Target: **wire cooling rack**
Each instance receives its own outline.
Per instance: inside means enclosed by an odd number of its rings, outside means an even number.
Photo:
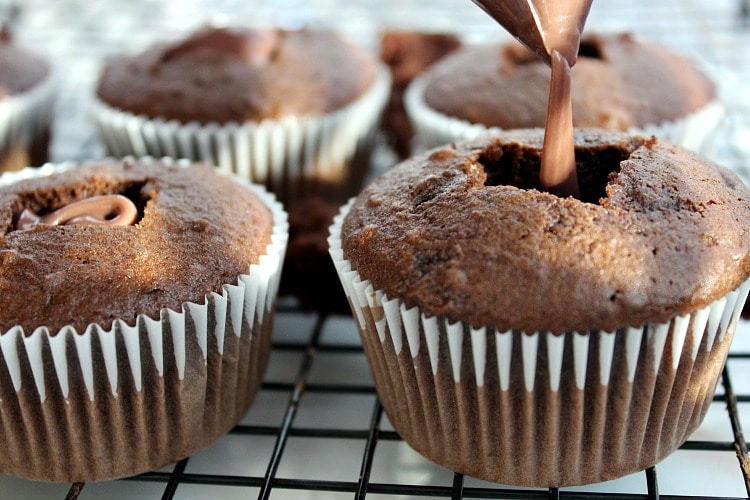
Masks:
[[[748,498],[750,461],[741,423],[750,415],[750,323],[742,321],[726,367],[708,415],[702,426],[681,448],[663,462],[643,472],[598,485],[552,489],[517,488],[488,483],[455,474],[424,459],[411,450],[392,429],[377,399],[352,320],[342,316],[323,316],[282,306],[278,313],[269,371],[255,404],[242,422],[212,447],[164,469],[122,480],[88,484],[52,485],[0,477],[0,498],[13,491],[21,498],[113,499],[130,498],[198,499],[203,498],[264,498],[283,499],[390,498],[605,499]]]
[[[729,358],[705,421],[681,448],[653,468],[606,483],[557,489],[514,488],[458,475],[423,458],[399,438],[380,405],[352,318],[303,311],[287,300],[277,310],[270,364],[257,399],[241,423],[209,448],[168,467],[127,479],[87,484],[49,484],[0,475],[0,499],[129,499],[133,498],[218,499],[263,498],[284,499],[536,498],[603,499],[750,498],[750,458],[743,430],[750,427],[750,322],[740,321]],[[384,27],[456,32],[469,41],[503,36],[497,26],[467,0],[381,0],[377,2],[348,2],[341,0],[105,0],[90,3],[77,0],[0,0],[0,7],[21,13],[17,21],[21,38],[51,55],[59,68],[62,86],[53,145],[53,161],[84,160],[102,156],[104,150],[94,136],[86,112],[87,97],[101,61],[111,53],[135,50],[162,36],[194,27],[218,14],[236,21],[256,22],[332,24],[353,38],[374,48],[377,32]],[[628,30],[651,37],[712,63],[728,109],[727,120],[713,151],[717,160],[736,170],[747,182],[750,163],[750,94],[745,86],[750,79],[750,37],[748,0],[596,0],[588,23],[589,29]]]

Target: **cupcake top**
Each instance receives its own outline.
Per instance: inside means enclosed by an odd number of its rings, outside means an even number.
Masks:
[[[140,313],[157,319],[162,308],[179,310],[185,301],[203,303],[208,292],[221,292],[222,284],[236,284],[240,274],[245,274],[266,250],[272,231],[272,213],[251,189],[203,164],[178,165],[155,161],[113,160],[85,164],[43,176],[37,176],[0,186],[0,293],[4,298],[4,307],[0,309],[0,334],[18,324],[29,334],[38,327],[47,326],[53,335],[66,324],[81,332],[92,322],[107,328],[118,318],[132,325]],[[85,199],[90,202],[104,195],[122,195],[135,206],[135,221],[121,225],[59,223],[34,223],[35,215],[47,219],[60,208],[71,209],[73,203]],[[100,214],[104,220],[114,216],[105,208]],[[86,211],[93,215],[98,209],[89,207]]]
[[[582,39],[578,60],[572,71],[573,120],[576,127],[601,127],[619,130],[644,127],[675,120],[698,110],[717,98],[713,82],[689,60],[668,50],[656,43],[638,40],[627,34],[589,35]],[[424,102],[431,108],[443,114],[470,122],[507,129],[537,127],[544,127],[551,70],[532,53],[515,41],[511,43],[466,46],[434,66],[425,76]]]
[[[8,27],[3,27],[0,31],[0,98],[24,92],[30,89],[46,78],[50,70],[49,64],[46,59],[26,48],[18,46],[14,41]]]
[[[693,154],[654,139],[611,132],[577,130],[575,139],[581,199],[559,197],[538,190],[543,130],[520,130],[433,150],[403,162],[363,190],[344,219],[341,234],[344,256],[361,275],[389,297],[402,299],[408,307],[419,306],[425,314],[469,322],[475,327],[490,325],[502,331],[510,329],[584,332],[590,329],[612,330],[668,319],[708,305],[739,286],[750,274],[750,191],[736,175]]]
[[[157,44],[138,54],[113,58],[103,69],[96,90],[98,98],[111,106],[134,114],[183,122],[218,123],[257,121],[293,115],[300,116],[324,114],[340,108],[359,97],[374,82],[377,65],[375,57],[343,39],[333,31],[317,30],[284,31],[279,29],[206,27],[179,41]]]

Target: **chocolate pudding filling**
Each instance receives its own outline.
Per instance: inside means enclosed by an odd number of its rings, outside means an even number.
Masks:
[[[29,193],[28,198],[18,197],[22,200],[14,211],[12,230],[27,230],[39,224],[52,225],[74,225],[78,224],[99,225],[136,225],[142,219],[145,207],[150,198],[143,190],[144,183],[127,183],[110,192],[89,194],[86,189],[63,192],[59,190],[51,190]]]

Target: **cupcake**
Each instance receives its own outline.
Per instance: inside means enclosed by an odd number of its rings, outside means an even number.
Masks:
[[[4,302],[0,317],[0,472],[35,480],[69,482],[102,480],[133,475],[170,464],[208,446],[235,425],[245,414],[259,388],[268,358],[274,305],[287,233],[286,215],[277,201],[262,188],[220,173],[210,166],[144,158],[46,166],[0,176],[0,218],[2,225],[0,287]]]
[[[605,481],[653,466],[680,446],[699,425],[709,406],[748,290],[750,271],[750,191],[734,174],[683,149],[649,138],[599,130],[577,130],[575,140],[581,198],[558,198],[538,189],[543,130],[516,130],[438,149],[413,157],[381,176],[342,209],[331,229],[330,250],[358,326],[379,397],[392,424],[407,443],[429,459],[460,473],[504,484],[553,487]]]
[[[723,116],[716,85],[696,63],[655,43],[637,39],[628,34],[591,34],[582,38],[578,60],[572,71],[573,122],[576,127],[594,127],[625,131],[633,135],[652,135],[701,153],[710,147],[712,137]],[[504,44],[469,45],[441,61],[415,81],[408,89],[405,98],[406,108],[414,124],[420,147],[426,148],[477,137],[489,130],[544,127],[551,70],[530,51],[514,41]]]
[[[461,47],[462,43],[457,36],[449,33],[416,31],[412,30],[387,30],[382,33],[380,40],[380,58],[389,68],[392,79],[390,96],[382,120],[382,127],[389,141],[399,158],[404,159],[411,155],[414,131],[405,109],[403,99],[404,93],[411,81],[439,60]]]
[[[0,172],[13,171],[29,166],[40,166],[48,160],[48,154],[56,93],[56,85],[51,66],[45,58],[29,49],[18,45],[7,27],[3,27],[0,31]]]
[[[334,199],[344,199],[357,191],[366,173],[380,115],[388,95],[389,75],[374,56],[346,41],[332,31],[307,29],[291,31],[277,29],[205,27],[180,40],[156,44],[141,53],[113,58],[104,67],[97,84],[93,115],[108,152],[113,155],[143,155],[181,157],[200,160],[264,185],[286,202],[311,193]]]

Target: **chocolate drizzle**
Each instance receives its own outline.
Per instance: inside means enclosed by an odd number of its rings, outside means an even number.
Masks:
[[[538,57],[552,68],[552,72],[540,178],[543,189],[561,196],[579,196],[573,141],[572,109],[570,88],[571,84],[570,70],[577,60],[582,31],[593,0],[473,0],[523,44],[530,48]]]
[[[84,199],[65,206],[53,212],[43,215],[39,215],[28,209],[23,211],[16,222],[16,230],[30,229],[38,224],[55,225],[115,225],[124,226],[134,224],[138,217],[138,211],[134,203],[127,197],[120,195],[103,195]]]
[[[580,193],[578,185],[574,147],[572,111],[570,67],[567,59],[555,49],[552,53],[552,75],[550,87],[540,174],[540,182],[543,189],[563,197],[570,196],[579,197]]]

